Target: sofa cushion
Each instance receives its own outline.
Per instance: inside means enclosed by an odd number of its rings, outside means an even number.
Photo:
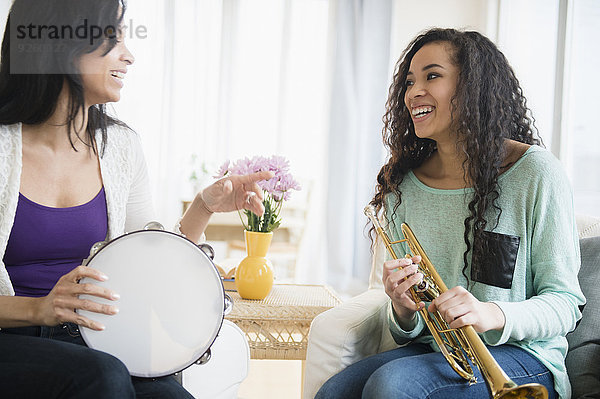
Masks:
[[[586,238],[596,236],[600,236],[600,218],[592,216],[578,214],[576,217],[576,221],[577,227],[579,234],[579,239]]]
[[[572,387],[573,398],[600,398],[600,236],[580,239],[581,257],[582,264],[579,274],[579,281],[583,292],[586,298],[586,304],[580,322],[574,331],[567,335],[569,349],[566,359],[566,365]]]

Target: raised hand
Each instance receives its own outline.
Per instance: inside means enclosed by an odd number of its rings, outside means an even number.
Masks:
[[[260,216],[264,213],[264,208],[262,202],[263,198],[262,189],[258,186],[257,182],[270,179],[274,176],[273,172],[268,171],[264,171],[242,176],[233,175],[221,179],[204,189],[201,195],[206,208],[210,212],[228,212],[238,210],[247,209]]]

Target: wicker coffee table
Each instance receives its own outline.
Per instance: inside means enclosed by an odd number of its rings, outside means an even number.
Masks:
[[[311,322],[319,314],[341,303],[333,291],[326,286],[316,285],[304,285],[281,284],[274,285],[269,295],[263,300],[246,300],[241,298],[237,292],[228,292],[234,303],[232,312],[226,318],[232,321],[245,332],[250,348],[252,359],[274,359],[305,360],[308,336]]]

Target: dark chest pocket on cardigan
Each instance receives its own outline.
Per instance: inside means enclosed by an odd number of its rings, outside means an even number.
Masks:
[[[511,289],[513,277],[521,237],[484,231],[483,234],[483,239],[487,241],[488,249],[480,253],[481,249],[477,250],[477,255],[472,258],[479,259],[476,265],[474,261],[471,268],[471,279],[474,281],[506,289]],[[476,249],[480,246],[474,245]]]

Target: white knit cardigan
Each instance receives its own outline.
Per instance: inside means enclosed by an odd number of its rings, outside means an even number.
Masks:
[[[121,235],[125,232],[139,230],[148,222],[155,219],[151,197],[147,167],[138,135],[130,130],[122,127],[112,126],[108,131],[108,137],[104,154],[100,158],[101,175],[106,196],[108,219],[108,239],[112,239]],[[20,123],[12,125],[0,125],[0,295],[14,295],[14,291],[3,261],[7,244],[14,221],[19,195],[22,164],[22,132]],[[97,134],[97,143],[101,143],[101,135]]]

